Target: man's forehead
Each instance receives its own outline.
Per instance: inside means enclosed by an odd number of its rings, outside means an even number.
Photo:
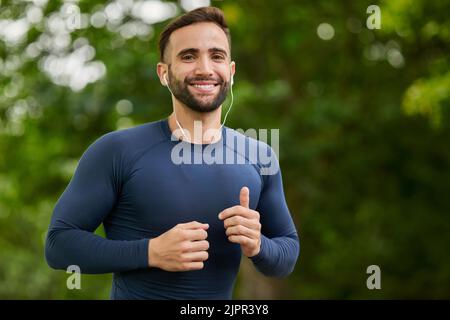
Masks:
[[[197,23],[178,29],[171,34],[169,44],[172,56],[176,55],[183,50],[190,48],[198,49],[200,51],[211,51],[211,49],[218,48],[223,50],[229,53],[229,46],[227,37],[224,31],[214,23],[205,22],[207,23]]]

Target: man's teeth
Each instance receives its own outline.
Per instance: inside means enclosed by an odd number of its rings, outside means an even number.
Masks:
[[[210,89],[214,87],[214,84],[208,85],[203,85],[193,84],[193,86],[198,88],[205,89]]]

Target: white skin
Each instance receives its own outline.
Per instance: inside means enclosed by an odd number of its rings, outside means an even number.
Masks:
[[[231,76],[235,74],[235,64],[231,61],[230,50],[227,38],[223,30],[211,21],[193,24],[176,30],[171,35],[165,51],[164,61],[157,64],[157,73],[163,86],[167,84],[164,76],[168,71],[168,64],[171,64],[171,74],[177,81],[183,81],[187,78],[200,77],[230,81]],[[202,269],[208,256],[209,243],[207,237],[208,224],[193,221],[188,223],[179,224],[156,238],[150,239],[148,252],[149,266],[160,268],[167,271],[186,271]],[[258,212],[249,208],[249,190],[246,186],[240,190],[240,204],[220,212],[218,218],[223,220],[225,232],[230,242],[240,244],[243,254],[248,257],[256,256],[260,251],[261,241],[261,230],[260,217]],[[211,143],[211,141],[205,141],[203,137],[193,137],[194,121],[201,121],[203,133],[211,129],[219,130],[221,123],[221,117],[222,105],[210,112],[196,112],[185,105],[172,95],[172,99],[174,112],[169,116],[169,127],[174,134],[179,133],[174,114],[184,130],[189,132],[189,136],[194,138],[190,143]],[[212,102],[219,93],[219,86],[206,90],[189,85],[188,89],[197,100],[205,104]],[[220,134],[216,137],[216,141],[221,138]]]
[[[213,23],[207,22],[193,24],[176,30],[171,35],[167,46],[165,52],[164,62],[159,62],[157,66],[157,73],[160,79],[162,85],[166,85],[164,74],[169,78],[168,69],[168,64],[171,64],[172,75],[177,81],[182,81],[187,77],[197,77],[220,78],[226,81],[230,81],[231,76],[235,74],[235,63],[231,61],[229,46],[227,38],[224,32],[220,27]],[[211,143],[208,139],[203,140],[204,136],[198,137],[194,137],[193,133],[194,125],[194,121],[202,121],[202,129],[204,133],[209,129],[219,129],[221,124],[221,116],[222,106],[211,112],[203,113],[193,111],[172,95],[172,100],[173,108],[179,123],[182,124],[183,130],[188,132],[189,136],[197,139],[190,142],[195,143]],[[217,86],[210,92],[206,92],[199,90],[192,86],[188,86],[189,90],[194,97],[204,103],[212,102],[219,92],[219,86]],[[175,114],[173,112],[169,117],[169,125],[172,131],[178,129],[175,119]],[[199,52],[185,52],[186,49],[194,49]],[[222,51],[210,51],[216,48]]]

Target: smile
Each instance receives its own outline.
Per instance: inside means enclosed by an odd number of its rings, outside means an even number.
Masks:
[[[214,91],[215,87],[219,85],[220,84],[190,84],[191,87],[195,88],[196,91],[203,93],[208,93]]]

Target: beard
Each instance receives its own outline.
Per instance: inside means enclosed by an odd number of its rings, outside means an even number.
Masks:
[[[170,88],[174,96],[181,102],[189,108],[194,111],[202,113],[206,113],[211,112],[215,110],[220,107],[225,100],[230,86],[229,82],[225,81],[221,78],[215,79],[214,78],[198,77],[185,78],[184,81],[180,81],[175,78],[171,71],[170,66],[169,67],[169,78]],[[194,81],[207,81],[209,80],[213,80],[218,83],[219,88],[219,92],[214,96],[216,97],[209,98],[209,101],[204,101],[195,97],[189,89],[189,85]]]

